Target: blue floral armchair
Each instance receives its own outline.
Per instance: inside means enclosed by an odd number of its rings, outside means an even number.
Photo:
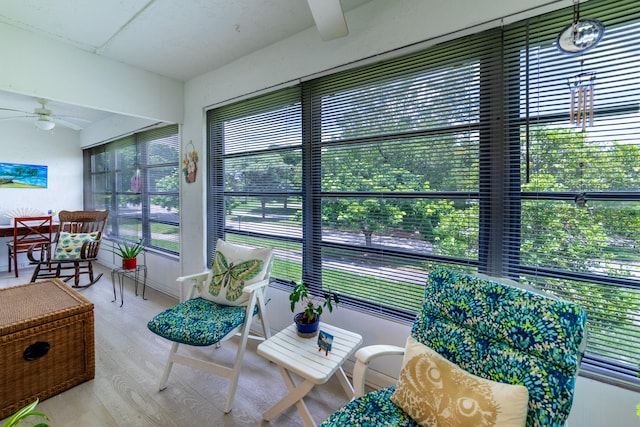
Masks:
[[[523,419],[527,426],[563,426],[568,416],[572,405],[575,381],[584,348],[586,315],[582,308],[577,305],[527,290],[483,278],[437,268],[429,275],[423,308],[414,321],[411,334],[414,339],[472,375],[497,382],[523,385],[528,390],[528,405],[525,397]],[[397,387],[388,387],[356,398],[328,418],[321,426],[417,426],[416,421],[391,399]],[[358,396],[364,392],[364,372],[371,361],[380,355],[403,354],[405,348],[389,346],[371,346],[359,349],[354,370],[354,387]],[[471,425],[484,425],[478,421]]]

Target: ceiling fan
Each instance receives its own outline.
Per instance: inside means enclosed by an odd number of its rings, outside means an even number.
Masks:
[[[57,124],[75,130],[81,130],[84,128],[65,119],[89,123],[90,121],[79,117],[55,115],[50,109],[46,108],[47,99],[37,99],[41,107],[35,108],[33,112],[7,108],[0,108],[0,111],[10,111],[22,114],[20,115],[0,118],[0,120],[7,120],[19,118],[34,118],[36,127],[43,130],[52,130]]]
[[[344,14],[342,8],[340,0],[307,0],[317,27],[322,39],[327,41],[347,36],[349,33]]]

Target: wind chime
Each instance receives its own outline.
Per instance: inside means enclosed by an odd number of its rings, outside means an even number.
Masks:
[[[594,85],[596,76],[594,72],[588,72],[586,73],[581,73],[568,80],[570,92],[570,123],[577,127],[581,127],[582,131],[586,131],[586,126],[593,126],[594,112],[594,94],[595,96]]]
[[[604,33],[604,26],[598,20],[592,19],[580,20],[579,1],[573,0],[573,22],[565,27],[560,33],[557,40],[557,48],[564,53],[573,54],[578,53],[582,54],[599,43]],[[567,80],[570,91],[570,123],[585,131],[587,126],[593,126],[594,112],[595,81],[596,77],[595,72],[582,72]]]

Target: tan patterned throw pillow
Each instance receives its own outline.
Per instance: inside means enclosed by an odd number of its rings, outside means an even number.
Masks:
[[[390,399],[400,407],[421,426],[460,427],[506,426],[510,427],[525,426],[527,414],[528,390],[522,385],[505,384],[481,378],[469,373],[446,359],[430,348],[409,337],[406,346],[403,364],[396,390]]]

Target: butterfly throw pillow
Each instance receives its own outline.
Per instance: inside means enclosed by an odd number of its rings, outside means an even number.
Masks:
[[[216,244],[212,267],[206,284],[207,288],[201,290],[200,296],[223,305],[242,305],[247,302],[248,296],[243,294],[244,286],[261,281],[265,278],[265,272],[271,261],[272,252],[270,248],[254,248],[233,244],[219,239]]]

